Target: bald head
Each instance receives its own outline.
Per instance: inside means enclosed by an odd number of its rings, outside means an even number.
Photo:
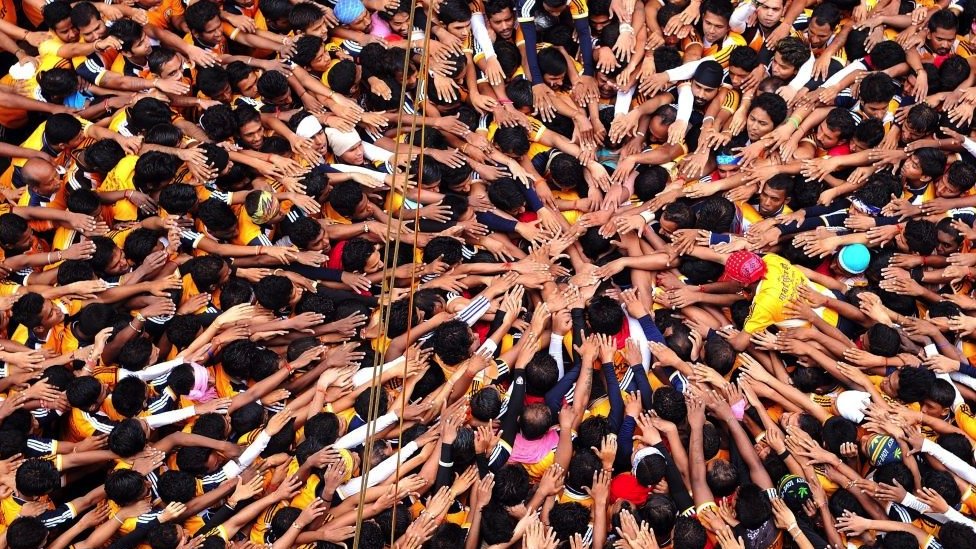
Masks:
[[[60,187],[60,180],[55,166],[50,162],[42,159],[32,158],[22,167],[21,173],[25,183],[33,192],[44,195],[50,195],[56,192]]]

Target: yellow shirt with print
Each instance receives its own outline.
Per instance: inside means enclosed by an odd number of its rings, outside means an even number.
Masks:
[[[743,330],[750,334],[759,332],[771,325],[793,320],[785,311],[785,305],[798,297],[800,287],[809,286],[822,293],[828,291],[822,286],[811,281],[802,272],[781,256],[770,253],[762,257],[768,271],[757,288]],[[838,318],[837,313],[829,309],[822,309],[821,317],[829,323],[836,325]]]

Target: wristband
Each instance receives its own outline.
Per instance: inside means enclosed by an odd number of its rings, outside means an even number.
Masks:
[[[647,225],[648,224],[655,220],[655,215],[653,212],[649,211],[645,211],[640,214],[640,216],[644,221]]]

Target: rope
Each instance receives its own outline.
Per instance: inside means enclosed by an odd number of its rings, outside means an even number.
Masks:
[[[395,283],[395,267],[390,267],[390,238],[384,242],[384,262],[380,302],[380,314],[381,336],[388,333],[392,303],[392,293]],[[364,448],[367,456],[372,447],[376,435],[375,422],[379,408],[379,399],[382,389],[380,382],[381,372],[379,367],[383,362],[384,353],[375,353],[374,358],[374,366],[369,406],[367,417],[367,434]],[[368,476],[371,466],[370,460],[364,459],[362,463],[361,478],[353,549],[359,549],[360,538],[364,512]],[[401,85],[396,136],[400,136],[403,128],[406,87]],[[403,206],[397,213],[396,239],[393,248],[394,257],[398,257],[401,243],[400,237],[403,225]],[[411,51],[408,40],[402,71],[404,77],[409,74]],[[406,405],[405,399],[401,399],[400,428],[398,435],[398,447],[402,447],[402,431],[404,410]],[[429,45],[432,17],[427,18],[423,52],[427,51]],[[414,241],[413,246],[416,251],[418,241],[419,207],[415,211]],[[413,29],[416,12],[416,3],[411,3],[408,25],[408,29]],[[398,193],[398,171],[394,169],[391,193]],[[394,146],[394,167],[398,159],[401,143],[398,138]],[[409,294],[410,305],[412,308],[414,289],[414,276],[411,272],[411,284]],[[402,196],[406,196],[409,172],[402,179]],[[420,75],[426,75],[428,58],[424,55],[420,71]],[[387,220],[386,234],[390,235],[394,216],[390,215]],[[411,127],[416,128],[418,112],[415,108],[411,118]],[[422,173],[424,142],[420,146],[420,173]],[[408,159],[412,154],[414,145],[412,140],[408,144],[407,151]],[[398,461],[395,486],[399,484],[400,465]],[[407,361],[404,365],[404,379],[406,376]],[[426,117],[426,100],[423,106]],[[411,327],[408,323],[408,339]]]

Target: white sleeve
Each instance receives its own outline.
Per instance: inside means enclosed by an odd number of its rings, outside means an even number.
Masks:
[[[676,120],[689,121],[694,108],[694,96],[690,85],[683,85],[679,87],[678,92],[677,107]]]
[[[756,5],[751,2],[745,2],[740,4],[734,11],[730,18],[729,23],[730,30],[734,32],[741,33],[747,28],[748,21],[752,15],[756,10]]]
[[[396,472],[397,467],[409,459],[419,448],[416,442],[412,441],[400,449],[395,455],[391,456],[371,469],[366,479],[365,487],[372,487],[384,481]],[[355,477],[338,488],[337,492],[340,498],[345,499],[359,493],[363,486],[363,481],[362,477]]]
[[[929,514],[938,521],[942,517],[946,520],[940,522],[955,522],[963,524],[970,528],[971,530],[976,531],[976,522],[955,509],[950,507],[947,512],[941,515],[935,514]]]
[[[828,87],[836,84],[850,74],[858,70],[868,70],[862,61],[856,61],[851,63],[833,75],[824,82],[821,87]]]
[[[196,414],[195,407],[191,406],[167,412],[161,414],[151,415],[145,418],[147,424],[151,429],[155,429],[164,426],[188,419]]]
[[[918,499],[914,494],[906,491],[906,495],[900,503],[904,506],[915,510],[921,513],[928,513],[930,509],[927,504]]]
[[[472,14],[471,21],[471,29],[473,38],[477,46],[487,59],[489,59],[496,56],[487,28],[484,14],[479,12]]]
[[[921,451],[933,456],[943,464],[949,471],[963,479],[966,483],[976,484],[976,469],[965,462],[933,441],[925,439],[922,445]]]
[[[393,156],[393,152],[364,141],[363,143],[364,149],[364,156],[371,161],[379,161],[386,162]]]
[[[797,91],[804,87],[811,79],[815,62],[815,58],[811,55],[805,63],[799,68],[795,77],[791,81],[788,86],[792,89]]]
[[[369,426],[369,422],[340,437],[334,444],[334,447],[342,449],[349,449],[357,447],[364,443],[367,437]],[[379,433],[394,424],[399,419],[395,412],[390,412],[376,419],[375,424],[374,432]]]
[[[353,375],[352,380],[354,388],[358,388],[371,382],[374,377],[374,372],[377,367],[368,367],[359,370]],[[378,367],[380,370],[380,375],[395,367],[402,366],[406,358],[402,356]]]
[[[668,76],[670,81],[673,82],[687,80],[692,78],[698,66],[706,60],[713,60],[712,56],[707,56],[700,59],[686,63],[678,67],[664,71]]]
[[[256,460],[269,444],[271,437],[266,431],[262,430],[255,438],[253,442],[244,450],[239,458],[235,461],[229,461],[222,469],[228,478],[235,478],[247,467]]]
[[[380,171],[356,166],[341,164],[330,164],[330,167],[344,173],[362,173],[378,179],[383,180],[388,174]]]
[[[626,114],[630,111],[633,97],[636,90],[636,86],[631,86],[631,88],[627,90],[618,90],[614,107],[614,117]]]
[[[150,381],[160,377],[169,373],[176,367],[184,363],[184,359],[180,357],[175,359],[157,364],[138,371],[131,371],[119,368],[118,373],[119,380],[129,377],[135,377],[143,381]]]
[[[560,379],[565,375],[564,356],[562,349],[563,337],[553,333],[550,336],[550,342],[548,352],[556,362],[558,373],[558,378]]]
[[[976,155],[976,141],[973,141],[970,137],[965,137],[963,143],[963,145],[966,150],[972,154]]]
[[[473,326],[490,308],[490,301],[483,296],[478,296],[473,300],[455,316],[455,319],[465,321],[469,326]]]

